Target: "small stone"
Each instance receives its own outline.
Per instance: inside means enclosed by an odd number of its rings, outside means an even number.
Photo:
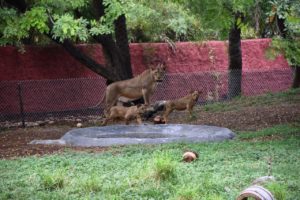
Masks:
[[[158,115],[154,117],[154,124],[165,124],[165,123],[160,115]]]
[[[45,126],[46,124],[46,122],[42,121],[39,121],[35,123],[38,123],[39,126]]]
[[[191,162],[198,158],[198,154],[196,152],[190,151],[188,151],[184,153],[183,156],[183,161],[187,162]]]
[[[50,125],[56,123],[53,121],[48,121],[48,125],[49,123]]]
[[[83,126],[82,123],[78,123],[76,124],[77,128],[81,128]]]

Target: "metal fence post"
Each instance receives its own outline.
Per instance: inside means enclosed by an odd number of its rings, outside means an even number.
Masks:
[[[25,128],[25,119],[24,110],[23,106],[24,106],[23,104],[22,91],[21,83],[19,81],[18,86],[18,92],[19,100],[20,112],[20,116],[22,124],[22,127]]]

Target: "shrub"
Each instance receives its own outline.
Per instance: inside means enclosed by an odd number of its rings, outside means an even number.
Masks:
[[[157,180],[165,180],[175,178],[176,174],[176,163],[171,159],[170,155],[166,154],[162,154],[157,156],[154,158],[154,175]]]

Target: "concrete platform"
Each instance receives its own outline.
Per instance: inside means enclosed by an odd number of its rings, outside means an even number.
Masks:
[[[35,140],[30,143],[33,144],[54,144],[87,147],[91,147],[98,146],[102,147],[116,145],[143,144],[157,144],[173,142],[194,142],[215,141],[219,141],[232,139],[236,136],[232,131],[226,128],[218,127],[214,126],[198,125],[174,124],[162,124],[158,125],[148,124],[142,125],[115,125],[100,127],[91,127],[75,129],[68,131],[60,140]]]

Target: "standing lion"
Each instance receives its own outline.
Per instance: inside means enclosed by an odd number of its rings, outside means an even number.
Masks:
[[[156,67],[157,68],[152,67],[146,70],[139,75],[131,79],[120,81],[115,82],[107,86],[105,94],[105,102],[106,106],[105,111],[109,111],[110,108],[115,105],[120,97],[124,97],[130,99],[138,99],[143,97],[145,105],[150,105],[150,98],[153,93],[156,86],[157,82],[162,82],[165,72],[165,67],[161,64]]]

